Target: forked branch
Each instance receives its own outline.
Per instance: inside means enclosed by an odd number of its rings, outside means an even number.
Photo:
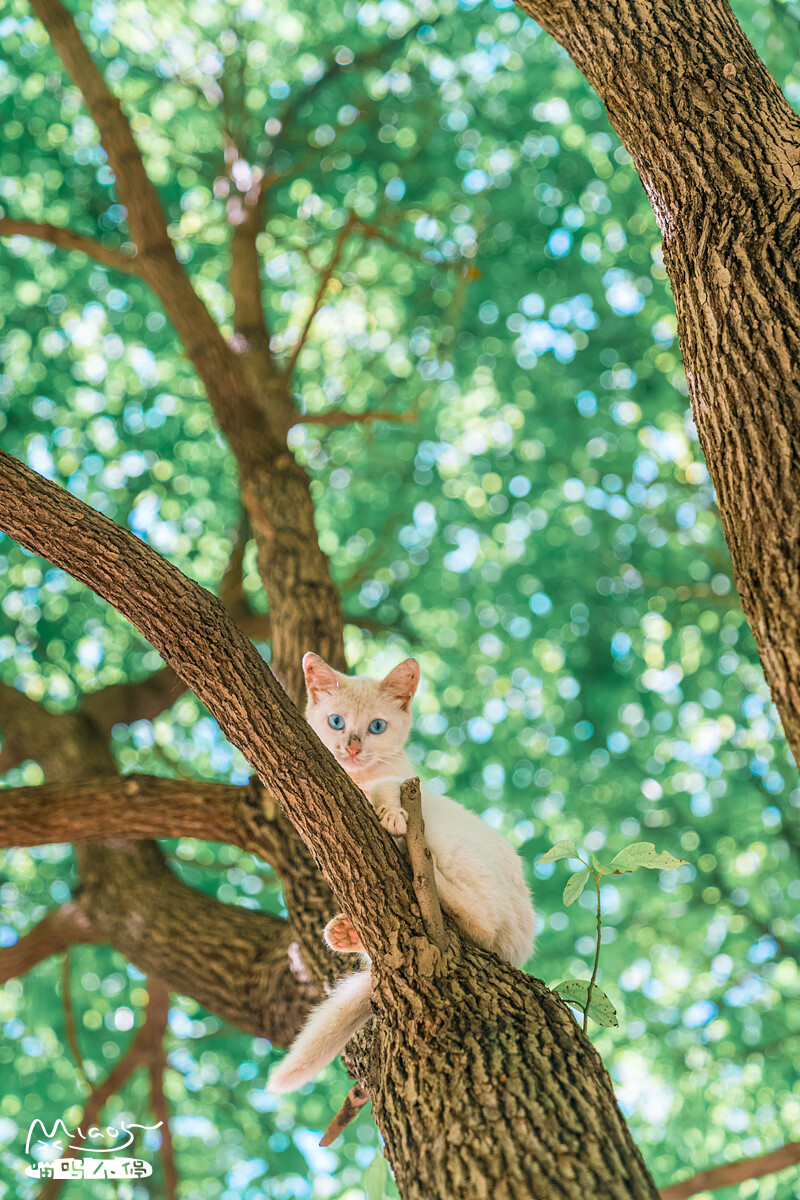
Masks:
[[[115,177],[120,200],[126,207],[129,227],[137,249],[138,272],[159,297],[203,383],[220,425],[240,463],[260,462],[267,452],[273,452],[262,415],[239,363],[177,259],[160,198],[145,169],[143,159],[119,100],[113,95],[84,44],[72,16],[59,0],[31,0],[32,8],[45,27],[55,49],[78,88],[97,127]]]

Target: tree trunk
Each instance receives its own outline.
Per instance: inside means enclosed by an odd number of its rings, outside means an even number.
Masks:
[[[610,119],[635,164],[663,234],[664,258],[676,303],[679,336],[695,422],[715,490],[738,589],[790,747],[800,762],[800,185],[800,123],[723,0],[620,0],[612,6],[600,0],[518,0],[519,6],[553,34],[601,96]]]
[[[471,947],[452,969],[425,975],[417,963],[385,973],[379,967],[375,1004],[381,1021],[364,1074],[373,1100],[373,1108],[403,1200],[584,1200],[588,1197],[621,1200],[652,1200],[659,1195],[620,1113],[607,1072],[564,1002],[541,982]]]

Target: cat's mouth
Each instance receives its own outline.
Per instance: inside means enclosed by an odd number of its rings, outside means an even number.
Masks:
[[[363,754],[354,758],[346,753],[337,753],[336,757],[339,762],[349,774],[357,774],[365,767],[369,765],[368,760],[364,759]]]

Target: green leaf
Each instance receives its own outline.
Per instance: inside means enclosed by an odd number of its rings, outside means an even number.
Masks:
[[[377,1151],[374,1157],[364,1173],[363,1182],[366,1200],[383,1200],[388,1173],[388,1169],[386,1160],[381,1152]]]
[[[593,989],[588,1011],[588,1016],[597,1024],[608,1027],[618,1027],[619,1024],[615,1008],[604,992],[595,985]],[[578,1008],[582,1011],[586,1011],[586,1001],[590,981],[570,979],[561,983],[553,989],[569,1004]]]
[[[607,873],[607,868],[603,867],[594,853],[591,857],[592,864],[595,870],[596,871],[601,874]]]
[[[612,861],[612,866],[616,865],[621,868],[634,869],[641,866],[651,869],[673,870],[683,865],[687,865],[685,861],[677,858],[665,851],[657,853],[653,843],[645,842],[640,842],[631,845],[622,850]]]
[[[575,844],[572,840],[562,840],[557,843],[537,860],[536,865],[555,862],[560,859],[578,857],[577,850]]]
[[[565,906],[569,906],[575,902],[581,894],[591,874],[590,870],[586,869],[573,874],[568,880],[563,892],[563,902]]]

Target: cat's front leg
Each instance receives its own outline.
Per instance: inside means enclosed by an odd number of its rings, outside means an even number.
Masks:
[[[402,807],[400,791],[401,780],[392,779],[381,781],[373,785],[370,791],[370,801],[383,827],[394,837],[404,837],[407,832],[408,812]]]

